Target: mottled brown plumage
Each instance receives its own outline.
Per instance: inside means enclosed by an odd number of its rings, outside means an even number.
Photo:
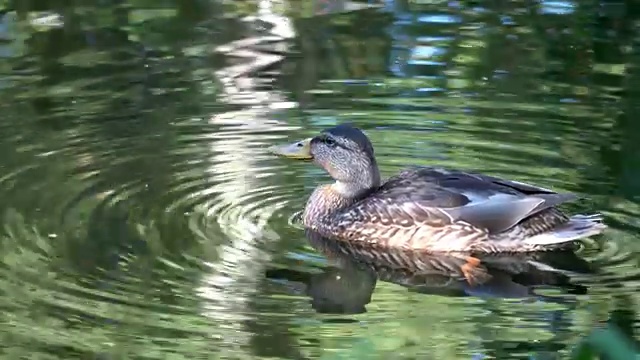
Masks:
[[[599,215],[575,215],[570,217],[562,213],[556,206],[578,198],[572,194],[561,194],[540,187],[485,175],[440,168],[414,167],[403,171],[380,184],[380,176],[371,143],[361,131],[348,125],[339,125],[311,139],[274,149],[276,153],[286,156],[313,160],[327,171],[336,182],[318,187],[308,200],[303,216],[304,226],[327,237],[338,240],[372,244],[383,247],[433,251],[514,252],[549,250],[569,246],[572,241],[599,234],[606,228]]]

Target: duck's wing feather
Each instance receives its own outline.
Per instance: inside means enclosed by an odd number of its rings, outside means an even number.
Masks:
[[[405,170],[390,179],[378,189],[362,200],[335,215],[337,223],[359,223],[366,226],[375,223],[386,225],[396,225],[406,227],[420,225],[438,227],[463,222],[478,228],[486,229],[490,233],[496,233],[506,230],[530,215],[576,198],[574,194],[559,194],[550,190],[522,183],[479,174],[435,168],[418,167]]]

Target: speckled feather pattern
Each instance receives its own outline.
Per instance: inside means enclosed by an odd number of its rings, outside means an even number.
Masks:
[[[549,190],[518,182],[482,175],[436,168],[416,167],[401,172],[382,185],[357,199],[346,199],[332,189],[330,185],[318,187],[309,200],[303,216],[303,224],[327,237],[340,240],[372,244],[388,248],[399,248],[415,250],[450,251],[506,252],[538,251],[567,246],[562,244],[543,246],[526,242],[528,238],[550,231],[569,222],[570,218],[555,207],[559,203],[571,200]],[[513,216],[514,225],[495,233],[482,224],[490,224],[491,219],[474,221],[473,215],[468,222],[463,215],[457,218],[453,215],[462,208],[505,194],[516,200],[532,197],[540,197],[547,199],[520,219],[517,211],[506,216]]]

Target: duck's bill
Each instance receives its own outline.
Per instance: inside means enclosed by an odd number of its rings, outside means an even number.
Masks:
[[[288,144],[278,145],[270,147],[269,151],[279,156],[285,157],[293,159],[305,160],[309,160],[313,159],[310,146],[311,138],[310,138]]]

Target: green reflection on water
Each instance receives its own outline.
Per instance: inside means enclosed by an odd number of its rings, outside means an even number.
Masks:
[[[639,105],[637,12],[609,5],[603,11],[594,3],[577,3],[573,15],[542,15],[544,9],[510,1],[479,12],[477,5],[460,2],[458,9],[444,2],[396,4],[400,14],[374,10],[310,17],[308,5],[291,2],[273,12],[288,14],[297,38],[277,42],[239,18],[254,13],[257,3],[245,2],[182,1],[177,5],[136,1],[78,5],[18,1],[10,13],[14,23],[2,35],[0,145],[0,208],[3,226],[0,277],[2,324],[0,352],[8,358],[188,358],[405,358],[466,359],[480,353],[500,359],[569,352],[568,348],[597,323],[613,318],[631,333],[636,329],[637,290],[639,133],[635,120]],[[581,254],[603,269],[600,275],[577,277],[590,291],[575,297],[575,306],[474,297],[458,298],[414,293],[389,282],[378,281],[363,315],[316,314],[299,283],[276,283],[263,275],[273,265],[311,273],[326,265],[325,258],[308,245],[300,230],[288,225],[287,218],[302,207],[310,190],[328,177],[308,164],[291,164],[271,157],[263,151],[271,144],[312,134],[327,126],[327,121],[351,121],[368,132],[385,176],[411,164],[449,166],[480,171],[587,195],[588,199],[573,206],[572,211],[603,210],[613,230],[586,246]],[[254,41],[229,54],[215,49],[238,40]],[[451,23],[420,21],[426,14],[455,15]],[[267,52],[286,55],[274,64],[263,60]],[[49,27],[45,15],[59,15]]]

